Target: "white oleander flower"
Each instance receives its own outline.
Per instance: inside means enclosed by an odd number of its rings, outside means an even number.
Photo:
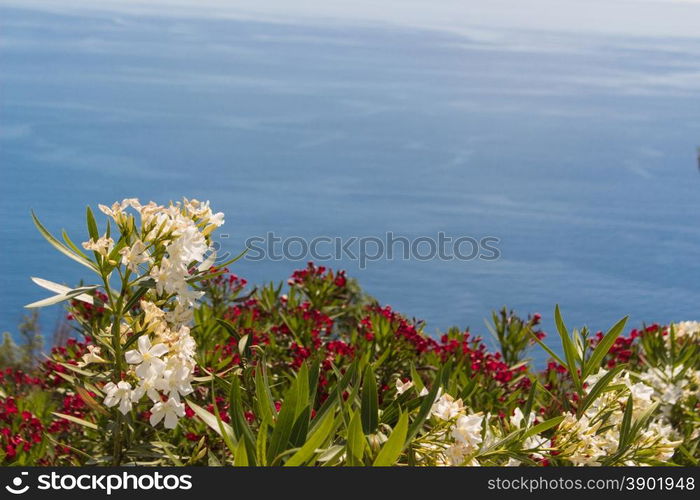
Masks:
[[[166,313],[151,302],[142,300],[140,302],[141,309],[144,311],[144,317],[142,325],[143,329],[150,333],[154,333],[156,337],[162,340],[164,333],[168,328],[166,320]]]
[[[675,338],[691,337],[695,337],[700,336],[700,322],[694,321],[681,321],[683,322],[673,323]]]
[[[126,215],[124,211],[129,205],[129,200],[124,200],[121,202],[114,202],[111,208],[105,205],[99,204],[98,207],[105,215],[112,217],[117,224],[122,224],[126,219]]]
[[[404,382],[400,379],[402,378],[398,378],[396,381],[396,386],[397,394],[400,395],[404,393],[414,386],[413,382],[410,380]]]
[[[455,417],[464,411],[464,407],[461,399],[456,400],[451,396],[449,394],[445,393],[434,403],[431,412],[435,416],[443,420],[449,420]]]
[[[179,290],[178,293],[177,298],[179,302],[189,307],[194,307],[195,303],[203,296],[205,292],[201,291],[197,291],[189,288],[185,287]]]
[[[155,281],[156,302],[141,300],[140,305],[145,314],[137,329],[145,332],[139,337],[136,348],[126,352],[125,357],[139,381],[134,389],[126,382],[104,386],[107,393],[104,403],[112,406],[119,404],[122,411],[130,409],[132,402],[138,402],[146,395],[153,403],[151,424],[155,426],[163,419],[166,428],[175,428],[178,419],[184,415],[184,405],[180,398],[193,392],[192,383],[196,364],[195,357],[197,346],[190,333],[189,325],[193,319],[194,306],[204,293],[193,289],[188,282],[191,267],[203,262],[210,251],[209,238],[211,231],[224,223],[224,213],[212,213],[208,201],[188,200],[164,206],[151,202],[145,205],[133,198],[121,200],[110,207],[101,205],[100,210],[122,225],[130,222],[126,209],[130,207],[140,214],[140,225],[134,223],[141,237],[129,240],[129,245],[120,250],[121,264],[136,274],[144,263],[149,267],[147,275]],[[98,240],[86,242],[84,246],[106,255],[113,247],[113,241],[104,237]],[[126,341],[127,334],[137,326],[133,324],[122,330],[122,343]],[[85,360],[94,360],[92,351]]]
[[[87,241],[82,243],[83,249],[94,251],[98,253],[104,257],[107,257],[113,248],[115,243],[111,237],[102,236],[96,240],[91,239]]]
[[[664,411],[669,411],[672,406],[685,397],[690,395],[683,390],[687,386],[689,381],[684,378],[675,381],[679,372],[676,368],[666,367],[666,369],[651,368],[647,371],[638,375],[640,379],[654,390],[652,399],[659,402]]]
[[[139,385],[133,390],[132,395],[132,401],[136,402],[140,401],[143,396],[147,395],[150,400],[155,403],[161,400],[160,394],[157,389],[157,379],[154,377],[146,379],[142,379]]]
[[[464,446],[458,443],[456,443],[448,447],[444,452],[446,460],[446,465],[455,466],[461,465],[464,461],[465,457],[467,453]]]
[[[163,372],[161,377],[156,380],[156,388],[166,394],[172,399],[180,402],[180,396],[186,396],[192,393],[194,389],[192,388],[191,383],[193,367],[182,364],[172,363],[173,356],[169,360],[173,366],[166,368]]]
[[[178,419],[185,416],[185,408],[184,404],[170,397],[166,402],[158,401],[151,409],[151,414],[149,420],[150,424],[155,427],[162,419],[164,422],[164,427],[168,429],[174,429],[177,425]]]
[[[166,321],[172,325],[178,326],[188,324],[192,322],[194,312],[192,307],[188,307],[185,303],[177,302],[172,310],[165,312],[165,317]]]
[[[173,344],[171,348],[171,353],[176,356],[181,360],[186,362],[192,360],[196,353],[196,343],[190,334],[190,330],[189,327],[182,325],[177,333],[177,339]]]
[[[654,393],[654,389],[648,385],[642,382],[639,382],[632,384],[628,381],[628,387],[633,398],[633,402],[635,411],[643,411],[653,404],[652,397]]]
[[[147,335],[143,335],[137,339],[138,349],[130,350],[125,353],[126,363],[133,364],[138,364],[135,370],[137,376],[143,379],[148,378],[162,371],[165,366],[165,362],[159,358],[169,352],[168,346],[163,343],[159,343],[152,345]]]
[[[99,346],[91,345],[87,345],[88,352],[82,356],[81,360],[78,364],[79,368],[85,366],[91,363],[104,363],[107,361],[100,357],[101,349]]]
[[[551,448],[551,441],[543,437],[538,435],[534,435],[527,438],[523,443],[523,449],[528,450],[538,450],[544,448]],[[532,457],[539,459],[543,459],[544,457],[542,453],[536,452],[531,452]]]
[[[134,273],[138,273],[138,266],[145,263],[150,264],[153,260],[146,250],[147,246],[140,240],[136,240],[131,246],[127,246],[121,249],[119,252],[122,257],[121,263]]]
[[[585,379],[586,389],[584,390],[588,391],[595,386],[595,385],[604,375],[608,373],[607,369],[601,368],[595,373],[590,375]]]
[[[219,212],[215,214],[214,214],[208,218],[208,222],[213,225],[217,227],[221,226],[225,223],[224,214],[223,212]]]
[[[525,417],[520,408],[516,407],[513,414],[510,418],[511,424],[515,427],[520,427]],[[535,416],[533,412],[530,412],[527,421],[526,426],[530,426],[534,422]]]
[[[160,262],[160,265],[154,265],[150,271],[150,275],[155,281],[158,294],[164,294],[162,293],[173,294],[178,293],[182,288],[182,284],[183,280],[182,271],[172,264],[168,257],[163,257]]]
[[[482,441],[482,426],[484,418],[483,414],[472,414],[470,415],[460,415],[457,420],[451,432],[452,437],[465,448],[466,452],[470,453],[476,450]]]
[[[103,389],[105,393],[104,404],[108,407],[119,405],[119,409],[124,416],[130,411],[132,406],[131,393],[131,384],[125,381],[121,381],[116,384],[112,382],[106,384]]]
[[[187,219],[187,224],[175,230],[173,234],[175,237],[171,243],[166,246],[166,250],[171,260],[181,263],[187,271],[187,265],[192,262],[200,262],[204,260],[204,255],[209,251],[209,247],[206,242],[205,238],[191,220]]]

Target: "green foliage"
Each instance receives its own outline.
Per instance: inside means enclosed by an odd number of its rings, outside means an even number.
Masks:
[[[624,337],[625,317],[606,332],[593,335],[585,328],[569,330],[558,306],[553,310],[559,345],[544,341],[537,314],[524,319],[505,308],[493,314],[490,329],[500,349],[491,353],[477,334],[455,327],[433,338],[424,332],[425,324],[382,306],[342,273],[311,265],[294,273],[286,286],[272,283],[254,288],[222,268],[210,267],[213,259],[187,261],[183,281],[172,292],[159,277],[169,243],[177,237],[160,218],[140,225],[117,206],[102,211],[114,212],[103,233],[91,209],[86,210],[87,241],[82,251],[64,232],[62,243],[33,218],[42,235],[59,251],[89,268],[101,284],[70,287],[35,278],[34,282],[54,293],[31,307],[63,303],[72,318],[78,337],[52,350],[48,360],[35,364],[40,342],[35,315],[19,329],[25,344],[18,348],[7,335],[0,349],[0,363],[10,368],[0,382],[0,421],[13,441],[2,442],[2,463],[14,465],[107,465],[111,464],[243,466],[546,465],[699,465],[700,418],[697,411],[700,382],[700,323],[648,327]],[[158,344],[167,344],[168,355],[193,358],[178,392],[135,395],[135,388],[148,380],[134,366],[164,354],[139,354]],[[213,228],[208,221],[178,205],[167,213],[189,213],[188,228],[206,239]],[[546,369],[538,369],[526,356],[536,343],[550,356]],[[185,322],[171,319],[184,314],[180,294],[198,297]],[[167,401],[178,414],[153,419]],[[126,257],[143,239],[145,259]],[[129,383],[124,399],[114,400],[118,383]]]
[[[10,368],[27,370],[33,368],[36,364],[40,353],[43,347],[43,339],[40,331],[38,311],[33,311],[29,314],[24,316],[22,323],[18,327],[19,335],[22,340],[21,344],[17,345],[8,331],[3,334],[3,341],[0,347],[0,369]]]

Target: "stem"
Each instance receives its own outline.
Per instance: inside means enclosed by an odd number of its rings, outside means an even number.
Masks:
[[[117,377],[120,381],[123,368],[123,356],[121,342],[121,320],[124,295],[125,295],[125,282],[122,277],[122,289],[117,303],[115,304],[109,282],[108,277],[103,274],[102,278],[111,308],[113,312],[113,320],[111,332],[112,336],[112,346],[114,350],[114,356],[116,365]],[[112,465],[117,466],[121,465],[123,450],[123,428],[125,423],[123,415],[116,409],[114,410],[115,420],[112,460]]]
[[[115,410],[114,412],[116,417],[114,432],[113,451],[113,456],[112,465],[117,466],[121,465],[122,455],[122,433],[123,417],[119,411]]]

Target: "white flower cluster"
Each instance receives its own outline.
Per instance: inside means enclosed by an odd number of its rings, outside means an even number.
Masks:
[[[414,387],[413,381],[409,380],[404,382],[401,378],[397,378],[395,385],[396,387],[396,393],[397,397]],[[427,395],[428,391],[426,387],[423,387],[418,395],[422,397]]]
[[[452,443],[442,450],[442,465],[457,465],[480,466],[479,462],[472,456],[478,451],[483,439],[483,425],[485,417],[482,413],[467,414],[461,399],[455,400],[451,395],[444,393],[434,402],[431,412],[433,416],[441,420],[450,421],[452,425],[448,432],[443,436],[448,440],[452,440]]]
[[[643,382],[633,382],[626,372],[612,381],[611,385],[624,386],[627,390],[622,390],[605,392],[592,403],[580,417],[570,413],[566,414],[556,433],[557,444],[562,456],[576,465],[600,465],[603,460],[617,452],[625,404],[629,395],[632,395],[633,411],[633,419],[637,418],[654,404],[654,389]],[[662,461],[669,460],[680,441],[674,441],[674,429],[662,416],[651,421],[634,443],[633,448],[646,450],[647,457]],[[592,387],[607,372],[603,368],[597,373],[586,378],[587,387]],[[626,465],[641,465],[632,460]]]
[[[661,410],[664,414],[668,414],[674,405],[687,399],[693,396],[700,398],[700,370],[683,369],[682,365],[675,367],[650,367],[648,370],[638,374],[638,378],[651,388],[652,392],[652,399],[659,403]]]
[[[192,319],[194,306],[203,293],[193,290],[187,281],[192,267],[199,265],[199,270],[206,270],[205,255],[211,250],[208,238],[212,231],[224,223],[223,213],[212,213],[208,203],[185,199],[182,203],[172,203],[168,206],[157,205],[153,202],[143,205],[136,199],[126,199],[109,207],[100,204],[100,210],[114,219],[124,234],[130,235],[128,244],[120,249],[121,263],[130,273],[155,281],[155,296],[140,302],[142,313],[128,325],[123,325],[122,343],[128,337],[123,333],[138,332],[136,348],[125,352],[125,360],[130,368],[126,380],[104,385],[106,407],[118,406],[120,411],[125,414],[145,396],[152,402],[150,423],[154,426],[163,421],[166,428],[174,428],[185,413],[185,407],[180,398],[193,392],[191,384],[195,367],[196,344],[190,333],[189,323]],[[103,237],[98,240],[84,243],[84,247],[108,255],[114,245],[110,238]],[[140,215],[140,226],[137,230],[134,217],[126,211],[130,207]],[[94,356],[83,361],[96,361]]]
[[[673,324],[674,332],[676,338],[700,338],[700,322],[694,321],[683,321]]]

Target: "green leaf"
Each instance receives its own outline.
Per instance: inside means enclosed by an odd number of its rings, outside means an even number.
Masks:
[[[532,340],[535,342],[547,352],[550,357],[556,361],[560,365],[565,367],[568,364],[564,361],[540,339],[529,329],[527,330]]]
[[[89,261],[89,257],[72,241],[67,233],[64,228],[62,231],[62,236],[65,243],[68,248],[74,252],[79,256]]]
[[[413,363],[410,363],[410,371],[411,379],[417,392],[420,393],[423,389],[425,387],[422,380]]]
[[[320,373],[320,358],[317,358],[313,363],[309,369],[308,382],[308,389],[309,387],[308,398],[309,404],[313,407],[315,403],[317,394],[318,384]]]
[[[415,437],[422,427],[427,418],[429,417],[440,386],[439,382],[440,378],[439,374],[437,375],[429,393],[425,396],[418,413],[411,425],[408,434],[408,440],[411,441]]]
[[[237,447],[235,436],[231,427],[224,423],[221,417],[215,398],[215,390],[214,380],[212,380],[211,388],[212,404],[217,424],[224,442],[231,453],[231,454],[235,456]]]
[[[623,330],[628,319],[626,315],[612,327],[600,341],[587,361],[584,367],[582,375],[582,379],[585,380],[588,375],[596,373],[601,366],[604,358],[614,344],[615,340],[619,337]]]
[[[249,426],[245,418],[239,379],[237,375],[231,376],[231,383],[229,395],[229,411],[232,427],[237,439],[244,439],[250,452],[252,452],[251,461],[254,461],[254,438]]]
[[[263,420],[257,434],[256,447],[256,463],[261,466],[267,466],[267,446],[268,428],[269,426],[267,420]]]
[[[98,285],[87,286],[76,288],[64,293],[61,293],[23,306],[26,308],[38,308],[53,305],[68,300],[74,299],[98,288]]]
[[[273,464],[277,456],[287,449],[295,420],[296,406],[298,394],[297,379],[290,387],[285,394],[285,397],[275,423],[267,454],[269,464]]]
[[[86,219],[88,231],[90,237],[93,241],[97,241],[100,237],[98,229],[97,224],[90,206],[86,206]]]
[[[648,421],[649,421],[656,411],[659,405],[659,402],[655,402],[645,410],[635,419],[632,426],[631,435],[634,436],[647,426]]]
[[[133,334],[133,335],[129,337],[123,345],[122,349],[125,353],[133,344],[137,342],[139,338],[145,334],[147,334],[147,330],[143,330]]]
[[[526,431],[523,435],[523,439],[539,434],[556,426],[564,420],[565,416],[562,415],[552,418],[534,426]]]
[[[402,452],[406,445],[406,440],[408,428],[408,414],[402,413],[397,424],[386,443],[382,447],[372,466],[390,466],[395,465]]]
[[[148,291],[150,287],[141,286],[132,296],[126,304],[123,309],[124,312],[127,313],[133,308]]]
[[[343,392],[355,376],[358,368],[357,362],[353,362],[335,386],[335,388],[332,393],[324,402],[316,413],[316,416],[314,422],[311,426],[311,431],[313,431],[327,411],[335,405],[336,405]]]
[[[68,293],[73,291],[73,289],[67,286],[56,283],[49,280],[44,279],[35,277],[30,277],[33,282],[41,287],[58,294],[63,294]],[[76,299],[92,305],[94,302],[93,297],[87,294],[83,296],[79,296],[75,297]]]
[[[60,413],[56,412],[51,413],[56,416],[70,421],[80,425],[94,430],[98,430],[98,426],[96,424],[74,416]]]
[[[241,467],[245,467],[250,465],[248,460],[248,456],[245,442],[241,439],[238,443],[234,457],[234,466]]]
[[[226,440],[227,439],[235,440],[232,427],[219,419],[213,414],[189,400],[186,401],[188,405],[203,422],[220,436]]]
[[[239,334],[238,333],[230,322],[224,319],[220,318],[216,318],[217,323],[226,330],[226,332],[235,338],[239,338]]]
[[[620,429],[618,450],[617,453],[621,453],[625,451],[630,440],[631,436],[631,427],[633,408],[633,398],[630,393],[626,404]]]
[[[229,260],[217,265],[217,268],[224,268],[242,258],[249,250],[249,248],[245,248],[241,253]]]
[[[87,267],[93,271],[99,274],[99,271],[95,264],[89,260],[73,252],[54,237],[49,232],[41,223],[32,210],[32,218],[35,225],[44,238],[53,246],[63,254],[77,262]]]
[[[562,346],[569,371],[569,373],[576,388],[578,393],[582,393],[582,385],[578,370],[578,361],[580,360],[568,331],[563,321],[558,304],[555,307],[555,322],[557,329],[562,341]]]
[[[361,404],[362,422],[362,426],[365,434],[371,434],[376,432],[379,423],[378,412],[378,395],[376,382],[374,372],[369,364],[365,371],[363,379],[362,399]]]
[[[335,419],[332,413],[328,413],[324,418],[323,421],[299,450],[286,461],[285,466],[299,466],[308,462],[327,439],[333,431],[335,427]]]
[[[307,363],[303,362],[297,374],[295,384],[297,388],[297,394],[295,414],[295,418],[299,416],[302,411],[308,406],[310,389],[309,388],[309,372]]]
[[[256,401],[259,413],[263,420],[271,424],[273,423],[275,409],[270,390],[267,382],[267,378],[264,374],[265,367],[258,365],[255,374]]]
[[[585,411],[606,388],[620,371],[626,367],[626,365],[620,364],[603,375],[594,386],[590,389],[588,393],[583,399],[577,411],[577,416],[580,417]]]
[[[302,446],[306,440],[308,431],[311,411],[311,407],[307,405],[296,418],[290,437],[289,441],[292,446],[297,447]]]
[[[362,430],[362,426],[360,414],[359,412],[354,412],[347,430],[346,446],[348,465],[353,466],[359,466],[363,465],[364,452],[367,445],[367,442]]]

